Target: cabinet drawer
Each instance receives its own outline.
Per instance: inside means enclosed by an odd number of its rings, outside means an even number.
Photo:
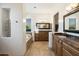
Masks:
[[[79,56],[79,51],[74,48],[71,46],[63,42],[63,48],[69,52],[74,56]]]
[[[63,48],[63,56],[72,56],[72,54],[68,52],[68,51]]]

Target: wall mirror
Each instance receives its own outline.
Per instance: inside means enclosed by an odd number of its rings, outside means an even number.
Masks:
[[[64,15],[63,19],[64,17],[63,21],[64,19],[63,25],[63,29],[66,33],[67,32],[79,33],[79,9],[77,9],[73,11],[65,15]]]
[[[39,29],[50,29],[50,23],[36,23],[36,27]]]

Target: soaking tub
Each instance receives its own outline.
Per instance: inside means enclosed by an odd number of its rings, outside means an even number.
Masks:
[[[26,33],[26,52],[28,50],[31,45],[33,41],[32,38],[32,34],[30,33]]]

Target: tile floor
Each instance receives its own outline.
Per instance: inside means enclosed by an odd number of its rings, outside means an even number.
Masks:
[[[28,56],[54,56],[53,50],[52,52],[48,47],[48,42],[46,41],[36,41],[35,43],[34,41],[28,50],[25,55]]]

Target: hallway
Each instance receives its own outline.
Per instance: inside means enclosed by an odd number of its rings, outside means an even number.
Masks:
[[[40,41],[38,42],[33,42],[29,49],[25,55],[28,56],[54,56],[53,50],[52,52],[49,48],[48,50],[48,42],[46,41]]]

